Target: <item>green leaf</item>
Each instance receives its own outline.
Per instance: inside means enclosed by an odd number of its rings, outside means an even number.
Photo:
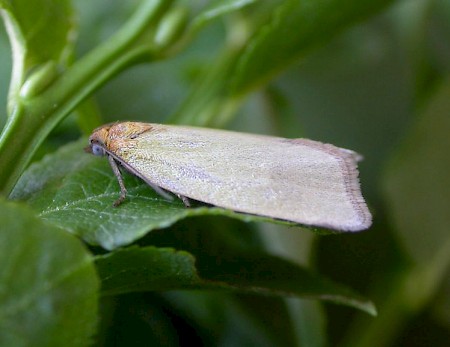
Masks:
[[[21,0],[0,0],[0,13],[3,18],[9,37],[12,49],[14,66],[11,85],[10,96],[15,96],[31,69],[45,63],[52,61],[65,66],[72,52],[75,35],[75,23],[73,13],[70,0],[39,0],[35,1]]]
[[[132,247],[125,249],[120,249],[102,256],[97,257],[96,263],[99,275],[102,282],[102,295],[113,295],[143,291],[157,291],[192,288],[200,283],[200,279],[197,274],[195,267],[195,259],[190,253],[183,251],[178,251],[168,248],[147,247],[143,248]]]
[[[266,81],[287,67],[313,47],[325,42],[342,30],[367,17],[374,14],[393,1],[391,0],[361,1],[357,0],[328,0],[324,1],[310,0],[285,0],[272,9],[270,18],[256,30],[253,36],[247,42],[241,54],[237,63],[232,84],[233,94],[242,94]]]
[[[0,201],[0,218],[2,222],[0,237],[0,326],[0,346],[87,346],[96,328],[97,313],[98,279],[93,264],[93,259],[79,240],[65,232],[36,218],[31,211],[17,204]]]
[[[139,291],[185,289],[214,289],[231,290],[270,295],[286,295],[325,300],[357,308],[375,315],[375,309],[373,304],[345,287],[323,278],[285,260],[267,255],[236,253],[231,256],[201,256],[196,258],[188,252],[165,248],[148,247],[142,248],[132,248],[118,250],[112,253],[97,258],[97,266],[102,283],[102,290],[105,295],[114,295]]]
[[[118,207],[113,207],[113,202],[118,198],[120,190],[117,181],[107,161],[84,153],[82,147],[88,142],[84,140],[64,147],[54,154],[46,156],[41,162],[32,165],[21,178],[11,195],[12,199],[26,200],[36,211],[40,217],[82,237],[89,244],[101,246],[109,250],[132,243],[152,230],[167,227],[179,220],[190,216],[205,215],[223,215],[247,221],[273,221],[272,219],[242,214],[219,208],[198,207],[186,208],[178,198],[170,202],[156,194],[147,184],[131,175],[125,174],[125,183],[128,191],[127,200]]]
[[[247,11],[244,16],[236,16],[227,29],[228,38],[227,45],[213,63],[208,65],[201,77],[191,90],[190,94],[177,111],[168,121],[172,123],[219,127],[230,121],[243,101],[246,94],[261,87],[277,74],[289,67],[316,47],[328,41],[336,34],[368,16],[373,15],[393,0],[364,1],[354,0],[341,1],[337,0],[318,1],[314,0],[286,0],[275,2],[261,2]]]
[[[18,44],[25,52],[25,67],[31,67],[34,65],[52,60],[64,62],[68,58],[67,51],[69,43],[73,43],[73,36],[74,23],[73,12],[70,1],[66,0],[51,1],[45,0],[37,0],[31,2],[26,0],[1,0],[0,7],[3,9],[2,14],[7,26],[12,44]]]

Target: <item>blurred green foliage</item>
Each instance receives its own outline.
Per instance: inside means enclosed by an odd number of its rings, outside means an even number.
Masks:
[[[0,331],[22,329],[23,335],[3,335],[17,345],[58,346],[64,338],[67,346],[98,346],[186,345],[331,346],[447,346],[450,339],[450,219],[450,136],[450,4],[449,0],[369,1],[304,0],[240,1],[227,0],[203,1],[47,1],[28,8],[28,1],[0,0],[2,16],[16,42],[28,48],[12,59],[6,32],[0,33],[0,126],[10,121],[0,140],[1,192],[21,203],[0,202],[2,218],[0,245]],[[170,227],[147,234],[149,226],[131,229],[112,219],[119,237],[131,233],[121,245],[138,240],[133,247],[111,252],[94,246],[111,237],[107,231],[93,241],[94,216],[73,215],[86,231],[70,230],[90,245],[89,250],[64,227],[64,214],[48,219],[42,211],[49,205],[64,210],[64,202],[78,199],[81,187],[93,192],[108,184],[88,173],[87,164],[101,176],[106,167],[81,153],[81,144],[72,141],[99,124],[124,119],[220,126],[250,132],[275,134],[288,137],[306,137],[356,150],[365,156],[360,168],[363,192],[374,214],[374,225],[367,233],[319,235],[280,224],[272,224],[250,217],[251,223],[201,212],[194,218],[170,220]],[[284,273],[285,283],[276,283],[278,291],[288,288],[303,299],[256,295],[255,284],[268,287],[272,282],[256,275],[265,271]],[[327,278],[346,284],[373,300],[379,312],[377,317],[345,307],[305,299],[339,291],[342,300],[330,300],[369,311],[367,300]],[[173,25],[164,45],[152,40],[165,14],[182,8],[190,14]],[[223,282],[223,289],[246,281],[243,292],[209,291],[198,279]],[[32,263],[51,270],[46,278],[17,276]],[[38,340],[36,329],[26,328],[30,319],[39,320],[47,333]],[[94,336],[98,279],[102,284],[98,329]],[[56,272],[68,271],[62,282],[53,271],[52,262],[57,263]],[[57,334],[62,323],[73,335]],[[309,279],[324,280],[325,291]],[[129,185],[142,189],[139,182],[128,177]],[[162,7],[144,19],[154,4]],[[85,316],[69,309],[79,304]],[[157,269],[145,273],[145,261]],[[257,260],[262,264],[257,271],[250,265]],[[312,284],[312,296],[301,285]],[[189,286],[204,290],[175,291]],[[60,286],[68,285],[67,294],[60,294]],[[174,289],[167,292],[153,292],[157,289]],[[92,206],[93,215],[102,208]],[[16,183],[26,167],[26,174]]]

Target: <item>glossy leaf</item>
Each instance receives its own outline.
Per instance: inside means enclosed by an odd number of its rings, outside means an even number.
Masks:
[[[0,9],[9,37],[12,49],[14,66],[10,94],[15,96],[31,69],[51,61],[63,65],[67,63],[72,51],[75,35],[75,24],[71,2],[67,0],[53,1],[39,0],[35,1],[19,0],[0,0]]]
[[[0,217],[2,221],[0,236],[0,314],[0,346],[88,346],[91,338],[95,331],[97,318],[98,279],[93,264],[93,259],[79,240],[62,230],[47,224],[36,218],[29,209],[17,204],[0,201]]]
[[[229,43],[213,63],[208,65],[201,77],[191,90],[189,96],[169,121],[173,123],[220,127],[230,121],[248,93],[267,84],[269,80],[288,68],[314,48],[326,42],[338,33],[365,18],[376,14],[394,0],[359,1],[355,0],[340,1],[336,0],[314,1],[285,0],[276,2],[263,2],[248,10],[245,16],[239,17],[228,27]]]
[[[25,54],[25,67],[31,67],[36,64],[46,62],[50,60],[59,61],[63,61],[68,58],[67,53],[68,43],[72,43],[74,38],[71,34],[73,34],[74,24],[73,12],[71,6],[71,2],[67,0],[51,1],[38,0],[32,2],[24,0],[2,0],[0,3],[0,8],[4,8],[3,17],[6,23],[12,44],[21,46]],[[52,25],[45,25],[50,22]]]
[[[196,258],[187,252],[166,248],[147,247],[143,248],[132,248],[119,250],[107,255],[97,258],[97,265],[102,284],[103,294],[112,295],[139,291],[185,289],[218,289],[233,290],[270,295],[287,295],[326,300],[354,307],[375,315],[375,309],[372,303],[364,299],[347,288],[323,278],[287,261],[273,256],[243,253],[236,253],[229,256],[200,257]]]
[[[142,181],[125,173],[125,182],[128,192],[127,200],[117,208],[112,203],[118,198],[120,190],[115,176],[105,158],[97,158],[82,151],[85,140],[64,147],[54,154],[46,156],[41,162],[33,165],[22,177],[11,196],[14,199],[27,200],[36,211],[40,217],[82,237],[85,241],[93,245],[100,245],[109,250],[132,243],[154,229],[167,227],[179,220],[190,216],[205,215],[224,215],[248,221],[268,221],[272,219],[236,213],[228,210],[201,206],[187,209],[179,199],[167,200],[154,193],[152,189]]]

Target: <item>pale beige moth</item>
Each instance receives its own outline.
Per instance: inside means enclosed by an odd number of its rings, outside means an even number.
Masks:
[[[122,179],[120,167],[139,177],[165,198],[171,198],[170,192],[181,198],[185,204],[189,206],[189,199],[195,200],[235,211],[263,216],[309,225],[345,231],[356,231],[367,229],[371,224],[371,215],[361,193],[357,167],[359,155],[352,151],[332,145],[306,139],[290,139],[213,129],[132,122],[120,122],[96,128],[90,137],[88,151],[98,156],[107,156],[120,185],[121,195],[114,205],[118,205],[125,199],[127,192]]]

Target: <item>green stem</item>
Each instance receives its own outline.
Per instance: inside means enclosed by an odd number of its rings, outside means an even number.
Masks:
[[[129,66],[145,61],[153,60],[159,57],[158,52],[154,51],[150,42],[143,44],[138,42],[146,31],[156,24],[173,0],[157,0],[155,1],[144,1],[130,20],[114,35],[103,44],[95,49],[77,62],[39,96],[29,99],[17,99],[15,109],[11,115],[0,137],[0,192],[6,196],[8,196],[38,147],[54,127],[82,101],[106,81]]]

